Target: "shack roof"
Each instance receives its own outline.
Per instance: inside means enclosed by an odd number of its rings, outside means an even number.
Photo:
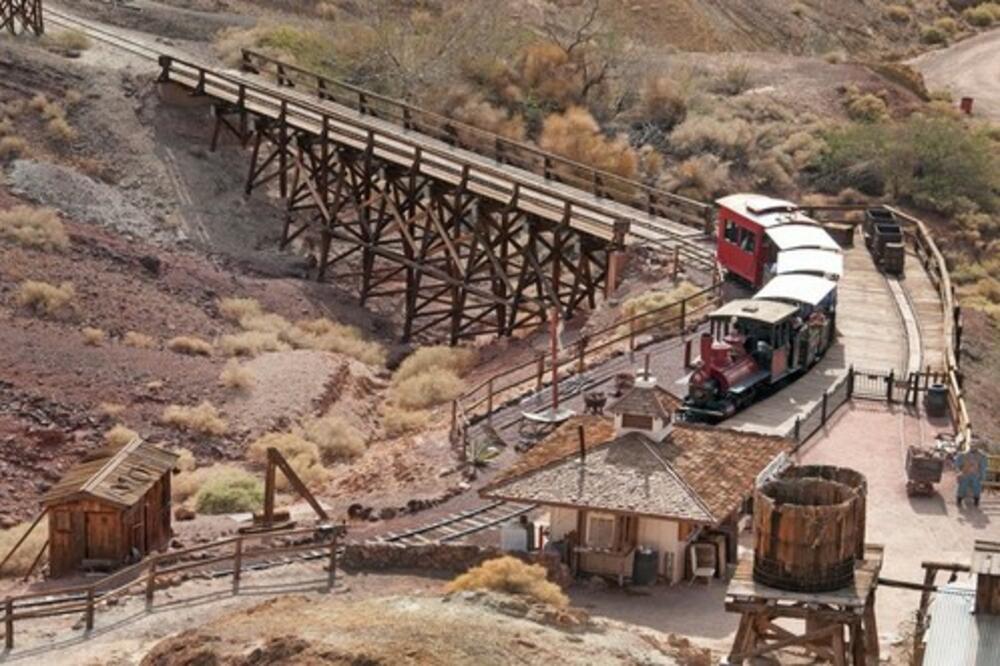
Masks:
[[[816,224],[800,224],[788,224],[767,229],[767,235],[779,250],[784,250],[806,248],[823,249],[835,251],[842,249],[823,228]]]
[[[768,228],[798,222],[813,222],[806,216],[800,212],[797,205],[789,201],[769,197],[757,194],[734,194],[716,200],[717,205],[728,209],[764,228]]]
[[[844,259],[842,254],[828,250],[816,249],[796,249],[780,252],[777,257],[775,272],[780,275],[797,273],[818,274],[839,278],[843,275],[844,267]]]
[[[608,411],[613,414],[631,414],[651,416],[669,421],[672,413],[682,405],[682,400],[665,389],[658,386],[640,386],[634,387],[624,394],[621,398],[611,405]]]
[[[925,639],[926,645],[923,661],[924,666],[946,666],[1000,663],[1000,615],[978,614],[974,613],[977,582],[973,579],[940,586],[929,608],[930,625]]]
[[[41,499],[42,505],[49,506],[67,501],[89,497],[101,500],[123,508],[129,507],[140,501],[145,494],[164,474],[169,473],[174,469],[179,456],[149,444],[136,437],[127,444],[119,448],[109,446],[94,453],[70,469]]]
[[[835,282],[821,277],[803,274],[790,274],[776,276],[767,283],[752,299],[756,302],[764,302],[787,301],[815,306],[822,302],[837,286]]]
[[[797,308],[787,303],[763,300],[738,299],[729,302],[711,313],[712,318],[727,318],[735,317],[763,322],[769,324],[775,324],[791,316],[797,312]]]
[[[788,440],[778,437],[690,424],[675,424],[663,440],[657,442],[636,431],[596,443],[590,438],[613,432],[607,419],[589,416],[573,418],[544,440],[507,471],[480,491],[484,497],[547,505],[611,511],[708,524],[718,524],[727,518],[753,489],[758,474],[778,455],[789,448]],[[586,456],[581,458],[577,431],[582,424],[586,434]]]

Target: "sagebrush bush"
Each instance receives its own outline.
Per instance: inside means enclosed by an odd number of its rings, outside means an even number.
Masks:
[[[959,25],[956,20],[950,17],[941,17],[934,21],[934,26],[948,35],[955,35],[959,30]]]
[[[448,592],[471,590],[485,590],[523,596],[559,608],[565,608],[569,603],[569,599],[559,586],[547,580],[547,573],[544,567],[536,564],[530,565],[514,557],[504,556],[489,560],[459,576],[449,583],[447,587]]]
[[[119,423],[104,434],[104,439],[107,444],[112,447],[119,448],[128,444],[138,436],[137,432]]]
[[[397,437],[408,433],[422,430],[426,428],[430,421],[430,416],[426,411],[412,410],[407,410],[387,405],[382,408],[382,427],[387,437]]]
[[[264,313],[260,304],[257,300],[250,298],[223,298],[218,301],[218,308],[223,317],[234,322],[239,322],[245,317],[260,315]]]
[[[673,130],[669,138],[670,143],[677,153],[684,157],[710,153],[724,159],[745,162],[749,157],[754,146],[756,138],[753,128],[747,121],[740,119],[732,119],[724,120],[709,116],[699,116],[689,118]]]
[[[231,356],[244,356],[249,357],[256,356],[264,352],[285,351],[289,349],[288,345],[282,342],[277,334],[257,331],[246,331],[241,333],[222,336],[219,341],[219,345],[225,354]]]
[[[106,333],[102,329],[93,327],[84,327],[81,331],[84,339],[84,343],[89,346],[101,346],[106,338]]]
[[[337,323],[325,318],[300,321],[282,334],[282,339],[296,348],[340,353],[356,359],[368,365],[382,365],[385,361],[385,350],[377,343],[365,340],[360,330],[354,327]]]
[[[711,86],[713,90],[718,93],[733,96],[739,95],[752,87],[751,72],[749,66],[743,63],[733,63],[726,67],[720,75],[716,77]]]
[[[523,141],[527,135],[526,125],[523,117],[495,105],[484,98],[482,94],[467,87],[454,87],[440,99],[440,107],[442,114],[468,125],[515,141]],[[469,143],[482,137],[470,132],[464,133],[462,128],[456,128],[457,138],[463,143]],[[483,144],[482,149],[493,150],[493,145]]]
[[[357,457],[364,453],[366,446],[364,437],[343,419],[332,415],[321,418],[309,420],[302,428],[302,434],[307,440],[316,444],[323,462],[330,463],[342,460],[349,460]]]
[[[114,419],[124,413],[126,406],[122,404],[113,402],[102,402],[97,406],[97,411],[103,415]]]
[[[439,345],[419,347],[405,358],[393,374],[393,382],[396,383],[420,374],[440,370],[448,370],[458,375],[462,375],[476,364],[477,357],[476,352],[469,349]]]
[[[180,472],[191,472],[197,469],[197,462],[194,455],[189,449],[184,448],[180,448],[173,451],[175,453],[179,456],[174,468]]]
[[[196,406],[187,406],[171,405],[166,408],[161,416],[161,420],[164,424],[172,426],[180,430],[192,432],[205,435],[218,436],[225,434],[228,428],[227,422],[220,416],[218,410],[210,403],[205,401]]]
[[[910,19],[910,10],[905,6],[897,4],[886,6],[885,12],[887,17],[896,23],[903,24],[909,23]]]
[[[681,282],[678,286],[668,291],[648,291],[625,301],[622,306],[622,313],[625,318],[638,317],[635,323],[623,328],[622,335],[631,330],[641,330],[650,326],[658,326],[670,335],[680,333],[680,305],[670,306],[703,290],[688,282]],[[685,311],[688,315],[706,302],[708,295],[703,295],[688,301]]]
[[[935,25],[933,26],[926,26],[922,28],[920,33],[921,41],[927,44],[934,45],[947,44],[948,40],[948,33],[944,30]]]
[[[1000,4],[989,2],[965,9],[962,14],[963,18],[970,24],[974,26],[984,28],[992,26],[996,21],[1000,20]]]
[[[249,391],[255,385],[256,379],[253,371],[242,365],[234,359],[231,359],[224,368],[219,378],[219,383],[224,387],[239,391]]]
[[[123,338],[123,342],[126,346],[143,349],[149,349],[156,346],[156,342],[153,337],[134,331],[127,331]]]
[[[635,178],[639,169],[639,155],[624,136],[609,137],[604,135],[599,125],[587,109],[575,105],[562,113],[551,114],[545,119],[539,139],[539,144],[542,149],[565,157],[576,162],[628,178]],[[572,179],[573,174],[560,174],[562,177]]]
[[[70,29],[55,33],[49,33],[48,30],[42,39],[45,46],[61,49],[73,51],[83,51],[90,48],[91,42],[88,36],[80,31]]]
[[[669,130],[686,119],[688,108],[688,97],[687,92],[679,82],[667,76],[658,76],[647,79],[641,93],[640,107],[642,118],[655,123],[662,128]]]
[[[37,208],[21,205],[0,212],[0,237],[8,239],[25,246],[51,250],[63,250],[69,247],[70,238],[56,211],[49,208]]]
[[[39,281],[27,280],[21,283],[17,295],[17,302],[22,306],[30,308],[36,312],[48,314],[53,314],[69,306],[75,297],[75,289],[71,283],[65,282],[58,286]]]
[[[27,141],[20,137],[16,136],[2,136],[0,139],[0,161],[5,161],[15,159],[28,153],[29,146]]]
[[[194,336],[177,336],[167,341],[166,346],[170,351],[187,355],[198,356],[210,356],[214,346],[209,342]]]
[[[317,487],[326,481],[329,475],[322,462],[322,455],[317,444],[306,439],[299,433],[270,433],[255,440],[247,449],[248,459],[262,467],[266,462],[268,447],[278,450],[306,486]],[[279,474],[276,480],[276,486],[283,491],[289,486],[284,475]]]
[[[0,577],[9,578],[20,577],[26,575],[40,552],[48,541],[48,534],[47,521],[42,521],[21,545],[17,552],[7,561],[0,573]],[[13,527],[0,531],[0,557],[5,557],[32,525],[28,522],[23,522]]]
[[[252,512],[258,511],[263,507],[264,492],[263,483],[248,472],[232,467],[214,466],[197,470],[191,473],[200,479],[200,484],[194,495],[195,510],[203,514],[218,514]]]
[[[449,402],[460,396],[465,388],[463,380],[451,370],[443,369],[427,371],[392,384],[389,393],[389,398],[395,406],[407,410],[418,410],[425,409]]]
[[[669,189],[682,195],[703,200],[713,199],[731,189],[729,164],[724,162],[714,155],[700,155],[684,160],[671,169],[666,178],[666,184]]]
[[[847,104],[847,112],[849,117],[853,120],[861,122],[879,122],[889,118],[888,108],[884,100],[877,96],[869,93],[869,94],[860,95],[849,100]]]

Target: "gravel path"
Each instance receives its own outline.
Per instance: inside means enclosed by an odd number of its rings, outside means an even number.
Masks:
[[[923,54],[909,63],[922,73],[930,89],[945,89],[951,91],[955,98],[966,96],[974,98],[974,115],[1000,120],[1000,29],[995,29],[958,43],[948,48]]]

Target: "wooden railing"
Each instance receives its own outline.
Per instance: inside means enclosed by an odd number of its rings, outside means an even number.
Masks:
[[[274,58],[258,51],[243,50],[243,68],[250,72],[272,76],[279,85],[303,89],[323,100],[330,100],[364,114],[384,119],[454,146],[489,157],[502,164],[510,165],[591,193],[600,198],[605,197],[647,213],[710,232],[714,219],[713,206],[663,190],[545,151],[524,141],[514,140],[412,105]]]
[[[588,334],[562,351],[557,358],[558,374],[561,379],[582,375],[587,368],[619,351],[636,351],[640,346],[640,337],[649,335],[652,343],[656,333],[662,333],[661,339],[682,336],[705,320],[718,304],[721,291],[721,282],[716,280],[714,284],[686,297],[653,310],[618,320],[613,324]],[[480,418],[491,414],[499,407],[526,394],[542,390],[553,372],[551,355],[539,354],[536,358],[498,373],[465,392],[452,404],[452,436],[460,440],[464,429]]]
[[[140,562],[90,584],[9,597],[3,600],[3,621],[5,646],[8,651],[13,649],[16,623],[57,616],[82,616],[85,630],[89,633],[94,627],[96,610],[128,595],[143,592],[148,609],[152,607],[158,586],[175,575],[232,562],[232,593],[239,593],[243,569],[247,561],[321,550],[328,551],[328,569],[325,584],[327,590],[332,589],[335,579],[338,540],[345,532],[344,526],[331,526],[267,531],[240,535],[206,544],[150,556]],[[302,541],[289,545],[288,540]]]

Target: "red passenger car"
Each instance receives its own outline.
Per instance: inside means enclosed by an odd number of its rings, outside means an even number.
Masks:
[[[822,228],[790,202],[754,194],[734,194],[718,200],[718,225],[717,256],[719,264],[730,274],[758,290],[777,270],[778,252],[807,250],[824,252],[817,256],[830,266],[817,266],[817,272],[838,275],[842,272],[842,263],[839,257],[839,247]]]

